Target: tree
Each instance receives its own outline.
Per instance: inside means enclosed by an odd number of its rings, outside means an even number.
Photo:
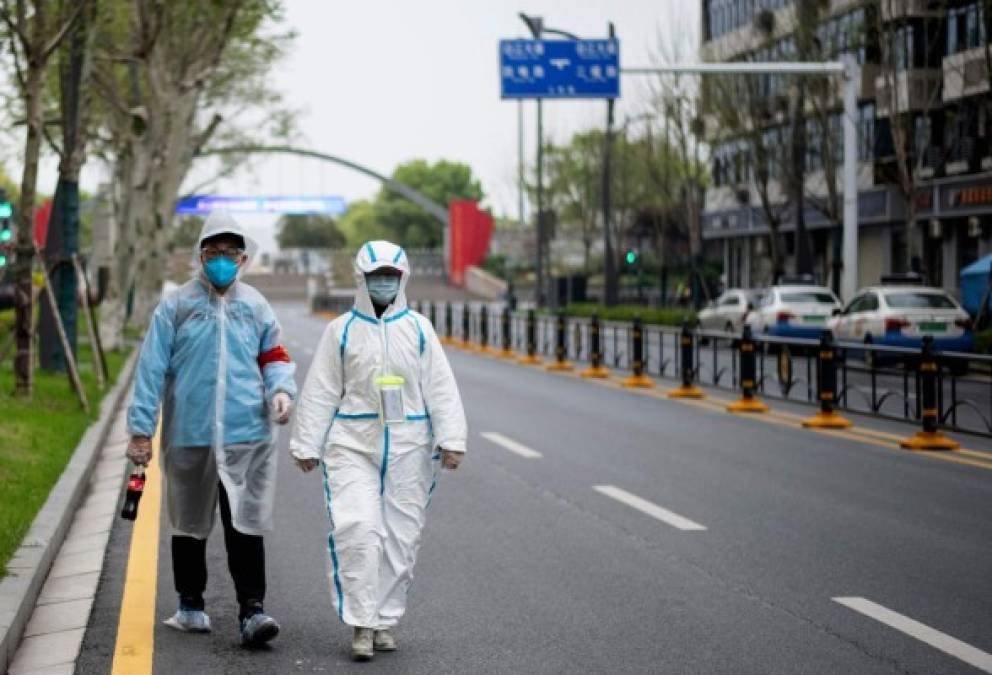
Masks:
[[[93,79],[103,108],[101,151],[113,165],[114,180],[115,265],[101,319],[107,318],[107,330],[119,335],[125,319],[126,298],[134,294],[133,321],[142,326],[157,299],[165,273],[165,258],[176,196],[194,160],[209,143],[239,142],[250,128],[255,137],[288,133],[288,117],[272,90],[268,74],[293,35],[272,32],[282,19],[282,4],[277,0],[218,0],[208,3],[167,3],[156,0],[104,0],[114,7],[101,15],[99,65]]]
[[[587,273],[591,270],[591,248],[601,232],[598,226],[601,199],[600,186],[603,134],[597,130],[574,134],[567,145],[557,146],[549,145],[545,153],[545,191],[547,208],[556,213],[558,234],[571,233],[581,240],[583,247],[583,271]]]
[[[347,248],[355,252],[363,243],[373,240],[393,238],[394,234],[379,221],[375,202],[367,200],[359,200],[349,204],[347,211],[338,222],[338,227],[344,236]]]
[[[98,4],[97,0],[88,0],[62,46],[58,49],[55,64],[57,70],[58,96],[57,106],[61,117],[61,144],[49,134],[45,134],[51,147],[59,157],[59,175],[55,191],[45,250],[46,269],[57,301],[58,313],[71,348],[75,354],[77,329],[76,316],[78,297],[78,277],[72,257],[78,253],[80,234],[80,203],[79,176],[86,158],[90,127],[90,93],[89,78],[95,34],[94,24]],[[47,303],[41,303],[39,324],[39,344],[42,369],[63,372],[66,368],[66,356],[57,333],[56,317]]]
[[[0,2],[0,17],[11,34],[11,48],[19,96],[23,104],[26,133],[24,149],[24,164],[18,213],[19,219],[16,242],[16,261],[13,269],[16,288],[15,303],[15,394],[30,396],[33,390],[33,308],[32,269],[34,257],[33,225],[38,165],[44,128],[42,103],[44,82],[49,60],[67,35],[88,3],[84,1],[54,4],[46,0],[10,0]]]
[[[933,140],[931,110],[940,100],[941,88],[939,80],[925,82],[923,87],[914,86],[909,73],[910,68],[930,64],[939,64],[942,56],[940,39],[924,39],[917,33],[915,41],[904,28],[900,19],[909,9],[904,3],[897,0],[872,0],[868,3],[878,41],[880,60],[877,94],[878,115],[887,119],[887,128],[895,158],[893,176],[885,176],[896,183],[905,207],[905,265],[907,269],[918,268],[921,252],[915,230],[918,208],[917,195],[924,177],[920,176]],[[937,23],[928,17],[920,24],[925,32],[936,38]],[[947,2],[933,2],[931,9],[937,14],[943,14]],[[926,49],[918,50],[913,46],[922,43]],[[915,95],[922,90],[923,96]]]
[[[316,214],[288,214],[280,217],[276,224],[277,232],[276,239],[280,249],[293,248],[336,249],[344,247],[347,240],[332,217]]]
[[[470,166],[461,163],[441,160],[431,164],[421,158],[399,165],[391,177],[417,190],[434,201],[445,206],[455,199],[482,200],[484,195],[480,182],[473,176]],[[443,227],[435,218],[404,198],[383,187],[378,194],[375,201],[376,219],[398,244],[412,248],[437,248],[443,244]]]

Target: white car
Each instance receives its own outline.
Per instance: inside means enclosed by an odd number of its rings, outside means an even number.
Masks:
[[[842,307],[840,302],[830,289],[822,286],[802,285],[776,285],[768,288],[763,294],[756,309],[747,316],[746,323],[751,326],[753,333],[784,337],[819,338],[823,330],[827,329],[831,316]]]
[[[883,285],[861,289],[841,312],[830,321],[831,328],[838,341],[859,342],[917,348],[921,345],[923,336],[933,336],[935,349],[946,351],[971,351],[973,344],[970,317],[957,301],[942,289],[909,285]]]
[[[705,330],[719,330],[736,333],[742,330],[745,317],[754,307],[754,292],[746,289],[728,289],[698,313],[698,319],[700,327]]]

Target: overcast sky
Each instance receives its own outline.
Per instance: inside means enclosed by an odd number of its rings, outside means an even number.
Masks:
[[[588,37],[605,37],[609,20],[615,22],[623,66],[647,65],[663,40],[687,39],[698,45],[699,0],[423,0],[353,0],[333,3],[326,0],[286,0],[288,24],[299,33],[292,51],[271,75],[272,86],[283,92],[291,106],[301,111],[299,123],[304,145],[359,162],[387,175],[400,162],[415,158],[456,160],[469,164],[482,182],[487,204],[497,213],[516,216],[517,102],[499,99],[498,40],[527,36],[526,28],[517,15],[518,11],[544,16],[546,25]],[[250,176],[244,173],[218,186],[215,192],[222,194],[334,194],[351,201],[373,196],[379,184],[359,174],[315,161],[273,157],[262,162]],[[566,139],[571,132],[604,124],[605,104],[600,101],[553,101],[545,104],[545,130],[550,139]],[[645,84],[625,77],[617,112],[618,123],[644,109]],[[533,161],[535,137],[534,102],[525,103],[525,136],[527,160]],[[271,245],[271,218],[257,217],[248,220],[266,249]],[[101,173],[91,169],[84,176],[84,183],[95,184]],[[694,61],[694,52],[681,58]]]

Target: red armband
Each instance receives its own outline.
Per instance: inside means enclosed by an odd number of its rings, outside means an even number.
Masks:
[[[278,345],[273,348],[260,354],[257,359],[260,369],[264,369],[264,367],[270,363],[276,362],[291,363],[291,358],[287,350],[282,345]]]

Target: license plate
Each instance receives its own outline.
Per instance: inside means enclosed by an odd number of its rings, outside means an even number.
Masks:
[[[822,315],[804,315],[803,318],[804,322],[809,323],[822,323],[825,321],[826,317]]]
[[[920,332],[945,332],[947,329],[947,323],[941,322],[921,322],[917,325]]]

